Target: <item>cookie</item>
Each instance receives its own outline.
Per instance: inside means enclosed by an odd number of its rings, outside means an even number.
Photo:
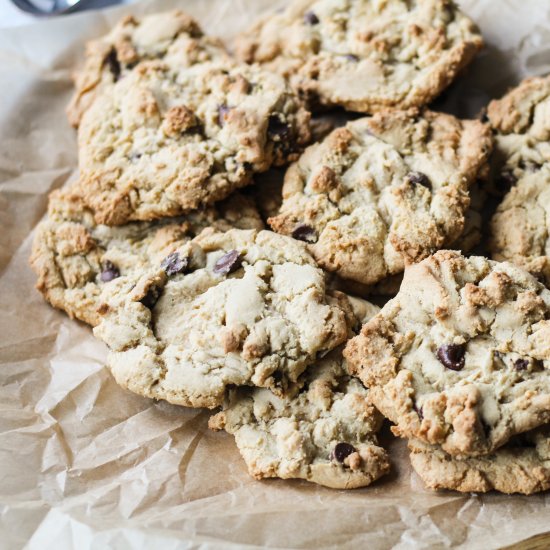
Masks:
[[[79,191],[88,207],[93,210],[97,224],[120,225],[130,221],[148,221],[162,217],[178,215],[223,199],[234,190],[250,183],[253,175],[266,170],[273,165],[283,165],[296,158],[309,138],[309,114],[281,76],[223,58],[186,65],[175,55],[159,60],[143,61],[97,97],[83,115],[78,134],[80,179]]]
[[[460,460],[449,455],[439,448],[431,446],[417,440],[410,440],[409,445],[411,462],[414,469],[428,487],[435,489],[450,489],[462,492],[485,492],[493,490],[508,494],[519,493],[527,495],[550,489],[550,430],[547,426],[514,437],[505,445],[489,455]]]
[[[99,322],[100,295],[104,287],[120,276],[135,276],[161,261],[175,248],[188,241],[205,228],[213,226],[223,231],[235,227],[245,229],[261,229],[263,224],[253,202],[249,199],[237,194],[216,205],[182,217],[153,222],[135,222],[116,228],[95,224],[91,213],[72,189],[51,193],[48,219],[38,226],[33,244],[31,264],[38,277],[37,288],[51,305],[64,311],[71,316],[94,326]]]
[[[266,387],[281,395],[290,390],[306,367],[343,342],[347,334],[347,323],[343,309],[326,293],[324,276],[302,243],[267,231],[241,230],[234,229],[224,233],[206,229],[196,238],[172,251],[171,255],[151,269],[145,270],[137,280],[118,278],[102,294],[104,316],[93,332],[112,349],[107,362],[119,384],[141,395],[187,406],[212,408],[221,405],[228,386],[253,386]],[[174,269],[165,269],[170,256],[177,263]]]
[[[492,140],[487,126],[478,121],[461,121],[450,115],[412,109],[408,111],[384,111],[373,116],[359,119],[333,131],[322,143],[311,145],[285,175],[282,206],[279,214],[268,221],[275,231],[306,241],[311,252],[322,267],[343,277],[370,286],[389,276],[402,272],[407,263],[418,261],[457,239],[463,231],[465,214],[469,205],[468,190],[490,153]]]
[[[457,9],[453,2],[445,0],[420,0],[412,3],[399,0],[377,2],[370,0],[295,0],[281,13],[270,14],[262,19],[248,32],[239,37],[236,43],[236,54],[247,62],[256,62],[287,77],[293,86],[314,105],[318,103],[325,106],[339,105],[353,111],[372,113],[388,107],[407,108],[425,105],[432,101],[474,57],[484,43],[475,25]]]
[[[366,324],[359,335],[348,343],[344,352],[351,372],[357,375],[369,389],[369,395],[379,410],[396,425],[392,430],[399,436],[417,439],[438,446],[451,455],[463,457],[487,454],[502,446],[514,435],[530,430],[550,421],[550,292],[527,272],[509,263],[498,263],[479,257],[466,258],[454,251],[441,251],[407,269],[398,295],[384,306],[380,313]]]
[[[251,475],[257,479],[276,477],[285,479],[300,478],[332,488],[347,489],[367,486],[390,470],[387,452],[377,444],[376,434],[382,425],[382,417],[369,401],[368,392],[360,382],[347,373],[340,347],[308,367],[301,380],[302,388],[294,395],[280,398],[265,388],[238,388],[230,392],[223,411],[210,418],[209,426],[216,430],[224,429],[234,437]],[[378,308],[363,301],[352,299],[367,306],[361,317],[365,320],[375,314]],[[362,321],[355,319],[360,326]]]
[[[84,66],[74,74],[75,91],[67,110],[69,121],[74,127],[78,126],[84,113],[93,102],[96,96],[100,95],[116,82],[125,77],[140,61],[163,60],[174,60],[186,67],[207,61],[228,57],[224,47],[218,39],[204,35],[196,21],[188,15],[178,10],[145,16],[140,19],[133,16],[126,16],[105,36],[87,43]]]
[[[498,206],[491,222],[491,232],[489,246],[493,259],[500,261],[508,260],[528,270],[550,286],[550,167],[546,165],[535,172],[524,174],[506,195]]]
[[[502,98],[491,102],[487,110],[487,117],[495,135],[495,150],[491,161],[493,182],[497,193],[505,193],[526,173],[535,171],[550,160],[550,76],[526,79]]]

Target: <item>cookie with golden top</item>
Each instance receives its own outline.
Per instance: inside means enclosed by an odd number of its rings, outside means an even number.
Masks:
[[[489,246],[493,259],[500,261],[510,261],[529,271],[550,287],[550,167],[546,165],[540,169],[523,175],[505,196],[497,208],[491,221]]]
[[[328,106],[339,105],[349,110],[372,113],[388,107],[406,108],[426,105],[438,95],[474,57],[483,44],[478,28],[449,0],[416,0],[412,2],[401,0],[293,0],[283,12],[267,15],[248,31],[239,37],[236,44],[236,54],[249,63],[258,63],[287,77],[293,86],[313,104]]]
[[[280,395],[290,391],[306,367],[345,341],[347,334],[346,316],[337,299],[326,293],[324,274],[301,243],[272,232],[234,229],[224,232],[207,229],[194,239],[175,248],[165,260],[139,273],[139,277],[118,277],[102,293],[103,318],[93,332],[110,347],[108,365],[119,384],[141,395],[187,406],[212,408],[221,405],[228,387],[249,386],[265,387]]]
[[[180,214],[223,199],[233,191],[250,183],[253,175],[266,170],[273,165],[283,165],[296,158],[309,139],[309,114],[281,76],[232,60],[223,51],[219,56],[209,48],[202,54],[202,39],[197,47],[185,32],[161,57],[146,57],[97,94],[81,118],[78,135],[80,179],[79,192],[88,208],[92,209],[97,223],[119,225],[132,221],[146,221]]]
[[[413,109],[408,111],[385,111],[370,117],[359,119],[333,131],[323,142],[310,146],[285,175],[282,206],[278,215],[268,219],[273,230],[306,241],[311,252],[322,267],[343,277],[367,285],[375,284],[385,278],[402,272],[406,264],[418,261],[435,251],[453,243],[462,234],[469,203],[469,188],[490,155],[492,140],[488,127],[478,121],[462,121],[450,115]]]
[[[499,448],[515,435],[550,422],[550,292],[529,273],[509,263],[498,263],[479,257],[466,258],[453,251],[441,251],[406,270],[398,295],[386,304],[379,314],[365,324],[360,334],[348,343],[344,353],[350,368],[369,389],[369,395],[379,410],[395,424],[394,433],[436,445],[450,455],[461,457],[486,455]]]

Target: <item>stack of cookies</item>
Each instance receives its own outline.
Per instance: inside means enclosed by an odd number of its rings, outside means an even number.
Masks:
[[[37,228],[31,260],[41,292],[52,305],[93,326],[95,335],[109,346],[108,366],[118,384],[140,395],[189,407],[214,408],[209,427],[231,433],[253,477],[301,478],[332,488],[365,487],[391,470],[391,458],[376,438],[386,416],[395,435],[408,439],[413,467],[429,487],[471,491],[535,492],[550,488],[550,290],[550,145],[550,79],[530,79],[501,100],[492,102],[481,120],[464,120],[426,108],[453,80],[483,46],[476,26],[448,0],[293,0],[285,10],[265,17],[236,40],[232,57],[219,40],[205,35],[195,20],[180,11],[122,20],[108,35],[89,44],[67,115],[78,131],[80,178],[76,185],[51,193],[47,219]]]

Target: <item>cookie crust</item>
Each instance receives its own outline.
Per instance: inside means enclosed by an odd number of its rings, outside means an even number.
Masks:
[[[263,229],[263,223],[253,201],[237,194],[213,207],[206,208],[183,217],[153,222],[137,222],[114,228],[95,224],[91,210],[87,209],[80,196],[71,189],[52,192],[50,196],[48,218],[38,226],[34,240],[30,263],[38,278],[36,287],[51,305],[66,312],[71,317],[76,318],[94,326],[99,323],[101,316],[99,312],[102,290],[114,278],[121,276],[134,276],[161,262],[174,249],[191,239],[207,227],[215,227],[223,232],[234,227],[244,229]],[[103,276],[104,271],[111,271]]]
[[[431,446],[417,440],[410,440],[409,445],[411,462],[414,469],[429,488],[436,489],[449,489],[461,492],[487,492],[493,490],[508,494],[518,493],[528,495],[550,489],[550,430],[545,427],[514,438],[507,444],[489,455],[459,460],[447,454],[439,448]]]

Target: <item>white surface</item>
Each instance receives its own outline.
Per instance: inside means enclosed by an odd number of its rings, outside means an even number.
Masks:
[[[42,21],[45,19],[33,16],[22,11],[9,0],[0,0],[0,30],[3,28],[18,26],[29,24],[38,21]],[[132,0],[113,0],[109,1],[99,0],[95,4],[99,7],[103,7],[107,5],[122,4],[126,4],[131,3]],[[60,17],[67,17],[67,15],[63,16],[57,16]]]

